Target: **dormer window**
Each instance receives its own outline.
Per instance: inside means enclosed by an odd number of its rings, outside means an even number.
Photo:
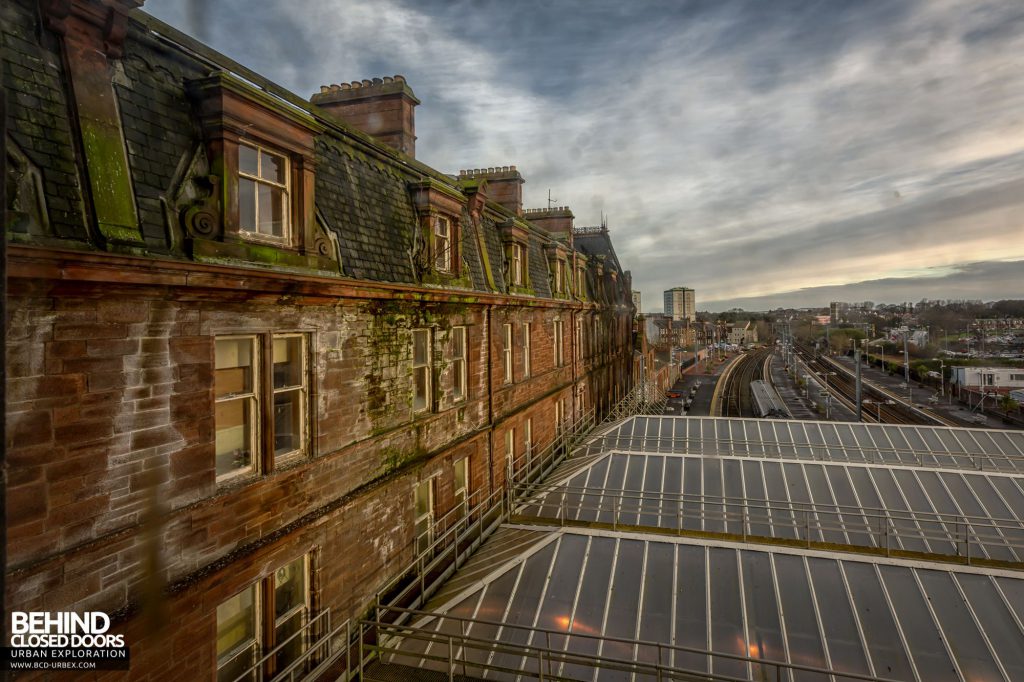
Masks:
[[[530,255],[528,250],[531,237],[528,225],[522,221],[510,220],[497,227],[503,243],[504,259],[504,274],[505,284],[510,293],[534,295],[531,284],[529,261]]]
[[[217,262],[240,261],[274,267],[283,266],[337,272],[337,254],[322,251],[317,242],[330,239],[315,217],[315,139],[325,128],[309,114],[278,101],[250,83],[226,72],[217,72],[209,76],[188,81],[187,87],[201,121],[205,146],[204,153],[194,161],[193,178],[197,196],[181,207],[181,220],[187,233],[187,247],[195,259]]]
[[[524,270],[523,257],[523,249],[521,245],[517,243],[511,243],[509,251],[509,262],[510,282],[512,286],[524,286],[524,281],[523,274]]]
[[[439,272],[448,273],[452,272],[452,245],[451,222],[447,217],[437,216],[434,222],[434,267]]]
[[[287,243],[290,237],[289,212],[289,163],[286,157],[259,146],[243,143],[238,145],[238,171],[239,231],[243,236]]]
[[[431,284],[449,285],[468,275],[463,266],[460,242],[461,238],[461,217],[465,209],[464,198],[452,187],[432,178],[409,184],[412,199],[418,215],[419,227],[415,242],[414,264],[421,281]]]

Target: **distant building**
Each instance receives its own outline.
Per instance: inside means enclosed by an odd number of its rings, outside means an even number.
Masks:
[[[830,302],[830,313],[831,323],[835,324],[845,322],[847,317],[847,313],[849,309],[849,304],[845,302]]]
[[[751,321],[738,321],[729,328],[727,339],[729,344],[736,345],[741,345],[757,343],[758,337],[756,327]]]
[[[675,287],[664,292],[664,312],[674,320],[688,320],[692,322],[696,322],[695,295],[694,290],[686,287]]]
[[[951,366],[950,384],[959,386],[966,389],[982,387],[987,389],[1006,388],[1024,388],[1024,368],[998,367]]]
[[[636,314],[642,314],[641,299],[641,292],[637,290],[632,290],[632,299]]]

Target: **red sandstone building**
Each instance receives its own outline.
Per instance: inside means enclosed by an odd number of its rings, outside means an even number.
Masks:
[[[229,680],[255,665],[273,676],[314,646],[325,613],[335,622],[365,613],[377,593],[455,519],[480,513],[531,455],[608,411],[634,383],[631,284],[603,229],[575,229],[569,209],[523,211],[520,173],[512,166],[444,174],[415,160],[414,93],[401,76],[325,87],[307,102],[139,11],[141,0],[11,0],[0,5],[5,42],[8,280],[7,359],[7,523],[6,611],[106,611],[131,648],[130,678]],[[289,644],[261,664],[256,661],[285,641]]]

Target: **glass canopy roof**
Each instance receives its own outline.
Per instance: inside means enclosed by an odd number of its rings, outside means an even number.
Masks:
[[[442,586],[413,624],[439,638],[394,637],[391,661],[429,668],[457,659],[484,678],[510,680],[538,674],[545,658],[522,651],[548,652],[546,675],[575,679],[656,679],[632,672],[587,665],[587,657],[646,662],[722,679],[783,680],[846,680],[855,675],[922,682],[953,680],[1024,680],[1024,496],[1024,433],[976,429],[813,422],[638,416],[590,439],[541,483],[519,488],[513,516]],[[766,661],[782,661],[805,668],[777,668]],[[471,647],[470,640],[493,646]]]
[[[592,440],[589,447],[590,452],[613,450],[655,453],[736,455],[915,465],[992,470],[1024,473],[1024,431],[969,429],[945,427],[883,425],[856,423],[686,417],[636,416],[627,420]]]
[[[574,653],[653,660],[656,650],[650,646],[572,636],[595,634],[744,656],[786,661],[836,671],[923,682],[953,680],[1024,680],[1024,580],[1010,572],[935,565],[928,567],[892,560],[865,560],[790,549],[761,549],[623,534],[606,535],[578,529],[557,529],[537,533],[519,559],[477,576],[462,590],[445,589],[426,609],[436,613],[488,621],[461,624],[461,633],[483,639],[545,646]],[[761,679],[758,664],[688,651],[665,649],[662,660],[671,666],[747,679]],[[510,653],[491,653],[489,665],[517,669],[525,663]],[[410,641],[405,664],[430,666],[422,656],[430,647]],[[563,664],[559,674],[575,679],[591,679],[591,669]],[[803,671],[784,671],[787,680],[826,680],[831,676]],[[452,621],[434,617],[422,623],[429,629],[460,628]],[[507,544],[514,527],[504,527],[491,542]],[[526,626],[565,634],[545,634],[513,626]],[[490,671],[486,678],[513,679]],[[463,570],[474,573],[473,560]]]

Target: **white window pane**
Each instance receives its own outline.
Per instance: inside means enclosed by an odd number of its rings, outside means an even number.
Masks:
[[[216,475],[220,476],[234,472],[250,469],[252,464],[252,423],[255,401],[251,398],[241,398],[216,403],[215,414],[216,431],[215,444]]]
[[[454,330],[453,341],[454,346],[453,351],[453,356],[456,358],[461,358],[465,357],[465,328],[457,328]]]
[[[305,565],[305,557],[301,557],[276,570],[274,577],[275,593],[275,617],[279,617],[300,606],[304,606],[306,602],[307,580]]]
[[[417,411],[427,408],[427,394],[428,390],[427,375],[427,367],[419,367],[414,370],[414,398],[413,407]]]
[[[415,513],[418,518],[430,514],[432,510],[431,489],[432,481],[428,480],[418,484],[415,493]]]
[[[282,388],[304,385],[302,349],[302,337],[278,337],[273,340],[273,379],[275,388]]]
[[[283,189],[264,184],[258,184],[259,220],[258,230],[260,234],[278,237],[284,236],[285,214],[284,194]]]
[[[258,150],[241,144],[239,147],[239,168],[240,172],[254,176],[258,176]]]
[[[252,392],[252,339],[217,339],[215,346],[215,394],[217,398],[235,394],[248,393]]]
[[[274,416],[275,428],[274,435],[276,456],[300,450],[302,442],[303,402],[303,390],[295,389],[274,394]]]
[[[422,365],[427,363],[428,355],[428,336],[426,330],[414,330],[413,335],[414,348],[413,359],[414,365]]]
[[[218,679],[234,680],[255,662],[254,657],[257,641],[256,630],[256,584],[219,605],[217,609],[217,637]]]
[[[265,151],[261,151],[260,156],[261,164],[260,177],[281,184],[285,184],[286,179],[285,162],[284,158],[274,154],[271,154]]]
[[[243,231],[252,232],[256,232],[256,182],[245,178],[239,178],[239,228]]]

